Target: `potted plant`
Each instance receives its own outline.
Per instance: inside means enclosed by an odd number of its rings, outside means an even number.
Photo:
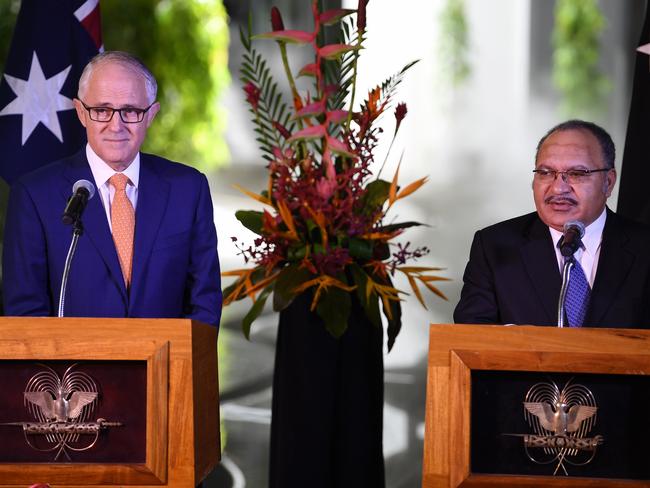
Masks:
[[[248,338],[252,322],[259,316],[270,296],[280,316],[274,377],[271,446],[271,487],[303,486],[308,478],[310,486],[383,486],[382,444],[383,348],[382,311],[387,323],[387,344],[390,351],[401,328],[401,304],[403,292],[392,284],[396,273],[405,274],[417,299],[424,305],[421,287],[445,298],[434,282],[446,279],[434,274],[439,268],[408,264],[428,254],[428,248],[393,242],[407,229],[421,224],[413,221],[387,222],[391,208],[426,183],[426,177],[400,187],[399,167],[390,181],[380,178],[386,161],[375,161],[375,151],[383,133],[377,121],[391,109],[395,90],[414,61],[370,91],[361,104],[356,104],[357,63],[366,33],[366,0],[360,0],[357,9],[321,10],[318,0],[312,3],[313,30],[285,30],[279,10],[271,9],[272,31],[258,35],[241,31],[241,40],[245,49],[241,77],[263,157],[267,160],[268,186],[260,193],[240,189],[265,206],[263,210],[240,210],[235,217],[258,236],[248,245],[232,237],[249,267],[223,273],[236,279],[224,292],[224,305],[245,298],[253,299],[251,308],[242,321],[243,332]],[[293,100],[287,104],[263,57],[254,49],[252,40],[276,41]],[[313,60],[294,71],[290,65],[286,44],[300,44],[313,51]],[[395,124],[391,147],[408,109],[401,102],[394,108]],[[311,88],[301,92],[296,85],[296,77],[312,78]]]

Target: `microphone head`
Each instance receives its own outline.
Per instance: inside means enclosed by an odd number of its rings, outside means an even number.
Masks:
[[[87,190],[89,195],[87,199],[90,199],[94,196],[95,192],[95,188],[93,184],[90,181],[83,179],[76,181],[73,186],[72,193],[75,194],[79,188],[83,188]]]
[[[571,229],[572,229],[578,233],[580,239],[584,236],[585,232],[585,226],[581,221],[575,220],[570,220],[572,221],[568,221],[564,224],[563,231],[565,234]]]

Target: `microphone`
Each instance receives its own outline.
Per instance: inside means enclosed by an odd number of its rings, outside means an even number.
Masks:
[[[561,255],[565,257],[568,257],[573,255],[581,245],[581,239],[584,235],[585,231],[585,226],[582,222],[575,220],[569,221],[564,224],[564,234],[559,244]]]
[[[80,219],[83,212],[89,199],[93,197],[95,193],[95,187],[90,181],[81,179],[75,182],[72,191],[72,195],[68,201],[62,216],[62,222],[67,225],[71,225]]]

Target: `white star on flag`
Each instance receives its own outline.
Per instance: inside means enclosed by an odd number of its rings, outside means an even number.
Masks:
[[[645,44],[638,47],[637,50],[637,51],[645,54],[650,55],[650,42],[649,44]]]
[[[0,115],[22,114],[22,143],[23,147],[26,141],[40,122],[54,134],[60,142],[63,142],[62,132],[58,117],[56,112],[74,109],[72,100],[58,93],[66,80],[71,69],[71,65],[47,80],[34,50],[28,81],[5,74],[5,78],[17,97],[0,111]]]

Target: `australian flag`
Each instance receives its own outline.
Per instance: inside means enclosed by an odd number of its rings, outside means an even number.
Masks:
[[[71,99],[76,97],[79,77],[86,63],[102,49],[100,22],[99,0],[22,0],[4,73],[0,81],[0,177],[10,183],[23,174],[50,162],[70,155],[78,151],[85,142],[85,132],[78,120]]]

